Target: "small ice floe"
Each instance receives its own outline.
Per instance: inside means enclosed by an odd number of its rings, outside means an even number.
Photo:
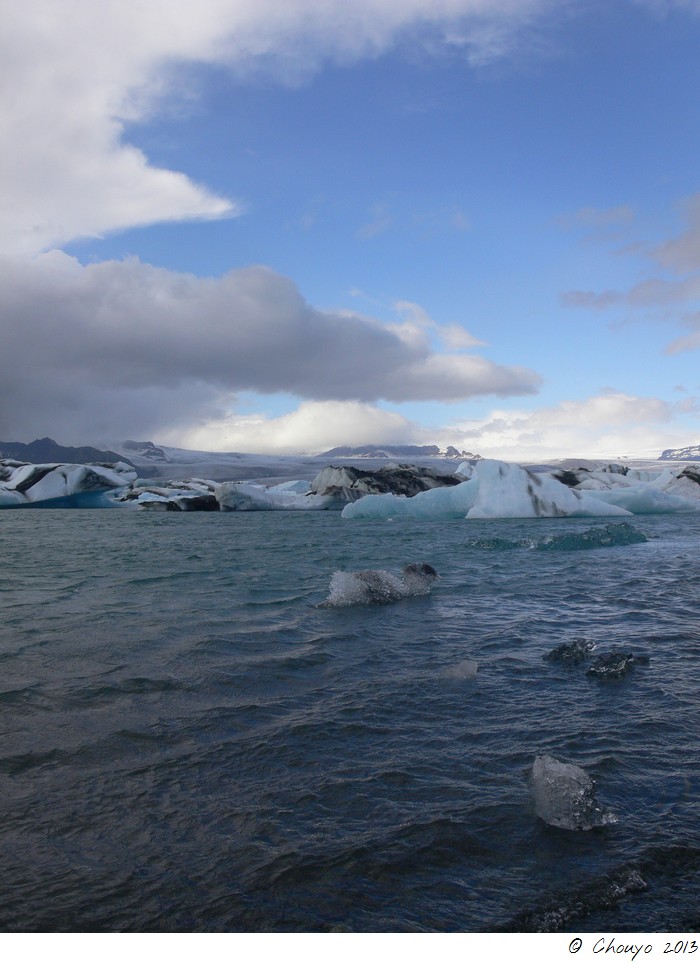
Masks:
[[[649,665],[649,656],[637,655],[627,652],[616,650],[598,656],[586,673],[589,676],[605,679],[618,679],[623,677],[633,665]]]
[[[562,644],[553,649],[543,656],[547,660],[554,661],[558,661],[570,664],[580,664],[596,646],[594,642],[584,639],[575,639],[574,641]]]
[[[478,663],[470,659],[465,659],[453,665],[449,666],[441,673],[441,677],[452,680],[457,681],[472,679],[476,677],[478,670]]]
[[[412,596],[427,595],[438,576],[436,571],[431,565],[424,563],[413,563],[405,566],[398,576],[384,570],[366,569],[353,572],[338,571],[333,574],[330,584],[329,594],[322,606],[326,607],[341,607],[353,605],[367,605],[386,604]]]
[[[612,813],[604,811],[595,798],[595,784],[583,769],[571,764],[563,763],[548,755],[536,756],[531,773],[531,789],[537,816],[551,826],[571,830],[587,830],[616,822],[617,818]]]
[[[642,655],[635,655],[631,652],[620,650],[614,650],[597,655],[586,672],[588,676],[604,679],[620,679],[626,675],[633,665],[648,665],[650,660],[648,656]],[[570,665],[578,665],[587,660],[590,654],[597,646],[594,642],[583,639],[577,639],[569,643],[562,644],[553,649],[543,656],[545,660],[555,661]]]

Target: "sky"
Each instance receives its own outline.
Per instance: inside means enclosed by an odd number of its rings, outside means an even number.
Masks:
[[[438,444],[506,460],[536,461],[560,457],[656,457],[665,448],[700,444],[700,0],[197,0],[3,0],[0,206],[0,439],[24,442],[47,435],[64,444],[112,444],[129,438],[209,451],[315,454],[340,444]]]

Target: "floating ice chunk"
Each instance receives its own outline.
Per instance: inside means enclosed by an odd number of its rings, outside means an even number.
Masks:
[[[649,656],[636,656],[631,653],[617,650],[599,655],[586,673],[589,676],[597,677],[605,679],[621,679],[634,664],[649,665]]]
[[[293,510],[324,510],[338,506],[336,500],[331,496],[303,494],[290,489],[278,490],[253,483],[233,482],[224,482],[216,487],[216,497],[222,510],[227,511]]]
[[[551,756],[543,755],[535,758],[531,773],[531,790],[535,805],[536,814],[549,825],[570,830],[587,830],[617,821],[615,816],[603,810],[595,798],[595,784],[583,769],[574,765],[560,762]]]
[[[585,660],[589,654],[596,646],[595,642],[584,639],[577,639],[571,642],[562,644],[553,649],[543,656],[547,660],[564,662],[570,664],[578,664]]]
[[[446,668],[442,673],[442,677],[458,681],[472,679],[476,677],[478,670],[478,666],[477,662],[471,659],[465,659],[457,663]]]
[[[367,569],[353,572],[337,571],[332,575],[328,596],[322,606],[328,607],[342,607],[356,605],[386,604],[409,597],[428,594],[438,574],[433,567],[426,564],[409,564],[403,568],[401,574],[397,576],[386,570]]]
[[[584,531],[567,532],[563,534],[548,535],[533,546],[538,550],[577,550],[625,546],[646,543],[649,538],[625,521],[594,526]]]

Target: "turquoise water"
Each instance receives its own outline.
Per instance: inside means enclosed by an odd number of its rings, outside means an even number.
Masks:
[[[0,929],[86,931],[483,931],[548,927],[580,931],[683,931],[697,928],[700,899],[700,710],[700,624],[699,517],[637,517],[627,526],[586,520],[379,523],[341,520],[336,513],[186,514],[44,510],[0,515]],[[534,757],[542,752],[582,767],[595,779],[600,800],[619,821],[584,833],[549,827],[536,817],[527,780]],[[429,561],[441,575],[431,594],[385,606],[322,608],[333,571],[365,568],[398,569],[408,561]],[[620,648],[650,658],[617,681],[588,677],[586,667],[545,660],[552,647],[577,638],[591,639],[598,653]],[[474,678],[453,677],[452,668],[467,658],[479,666]]]

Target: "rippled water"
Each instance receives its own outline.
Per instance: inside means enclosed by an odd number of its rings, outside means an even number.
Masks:
[[[339,930],[368,931],[538,929],[685,931],[699,926],[700,782],[698,686],[700,661],[700,517],[635,517],[633,535],[608,537],[609,524],[587,520],[385,523],[342,521],[337,514],[150,514],[126,511],[4,511],[0,517],[0,930]],[[536,817],[527,782],[534,757],[544,753],[582,767],[596,780],[599,800],[619,817],[617,823],[582,833],[549,827]],[[429,561],[442,575],[430,594],[385,606],[321,608],[333,571],[372,567],[397,571],[409,561]],[[552,647],[577,638],[594,640],[600,653],[618,647],[651,659],[613,682],[586,676],[586,667],[545,660]],[[478,663],[477,675],[454,667],[465,660]]]

